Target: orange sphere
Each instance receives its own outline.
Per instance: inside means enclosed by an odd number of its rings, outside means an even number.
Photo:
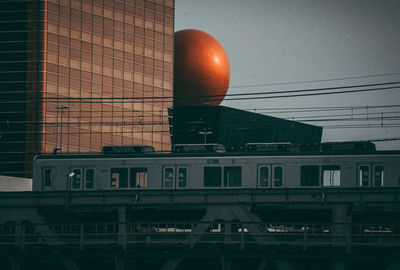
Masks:
[[[230,68],[228,58],[223,48],[215,38],[208,34],[198,30],[188,29],[179,31],[175,33],[175,54],[174,77],[174,106],[216,106],[221,103],[228,89],[230,77]]]

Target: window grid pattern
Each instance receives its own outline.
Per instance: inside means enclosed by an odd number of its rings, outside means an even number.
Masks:
[[[50,152],[59,145],[61,112],[56,109],[56,105],[67,105],[71,107],[63,112],[63,152],[74,152],[99,151],[102,145],[141,144],[153,145],[156,150],[170,150],[170,139],[168,117],[168,108],[172,107],[172,98],[173,62],[173,29],[174,3],[170,1],[134,1],[103,1],[53,0],[47,0],[46,15],[44,22],[45,36],[44,52],[45,60],[45,82],[46,102],[43,116],[45,124],[43,129],[44,151]],[[152,97],[166,97],[159,100]]]

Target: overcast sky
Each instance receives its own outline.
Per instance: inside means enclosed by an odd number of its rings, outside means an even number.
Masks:
[[[400,0],[254,0],[250,1],[230,0],[175,0],[175,31],[186,29],[197,29],[207,32],[216,38],[226,50],[231,64],[231,80],[228,94],[278,91],[368,84],[400,81]],[[382,108],[372,108],[378,105],[400,105],[400,88],[395,89],[349,94],[288,98],[229,101],[225,100],[222,105],[242,109],[247,109],[280,117],[298,120],[305,119],[309,120],[319,116],[339,115],[331,118],[359,118],[377,119],[378,120],[307,122],[325,127],[322,140],[328,141],[373,139],[378,138],[400,137],[400,128],[386,126],[400,124],[400,107]],[[293,110],[286,113],[276,113],[279,108],[312,108],[314,107],[349,107],[348,109],[335,111],[318,111],[303,113]],[[367,125],[382,125],[378,128],[352,128],[338,129],[336,125]],[[393,148],[400,149],[400,141],[379,144],[380,148]]]

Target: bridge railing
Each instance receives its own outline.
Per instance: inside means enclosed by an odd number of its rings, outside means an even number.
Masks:
[[[136,222],[134,223],[85,223],[51,224],[18,224],[12,223],[0,224],[0,247],[12,247],[23,248],[38,246],[76,246],[81,248],[105,245],[122,245],[126,246],[141,245],[186,245],[227,244],[232,245],[236,244],[242,247],[249,245],[297,246],[305,248],[322,246],[327,247],[335,246],[370,247],[384,247],[399,246],[400,240],[400,224],[342,224],[349,227],[349,234],[342,231],[335,232],[335,227],[339,224],[309,223],[254,223],[232,222],[188,222],[172,223]]]

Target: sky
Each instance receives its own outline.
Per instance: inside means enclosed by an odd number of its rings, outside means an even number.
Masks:
[[[333,87],[339,87],[400,82],[400,0],[254,0],[250,1],[230,0],[175,0],[175,31],[186,29],[197,29],[207,32],[216,38],[224,48],[230,61],[231,76],[228,94],[263,93]],[[378,139],[400,137],[400,88],[400,84],[391,84],[348,89],[355,90],[377,88],[386,88],[372,91],[286,98],[266,98],[231,100],[227,97],[221,105],[299,121],[324,127],[322,141],[340,141]],[[378,149],[400,149],[400,141],[377,142]]]

